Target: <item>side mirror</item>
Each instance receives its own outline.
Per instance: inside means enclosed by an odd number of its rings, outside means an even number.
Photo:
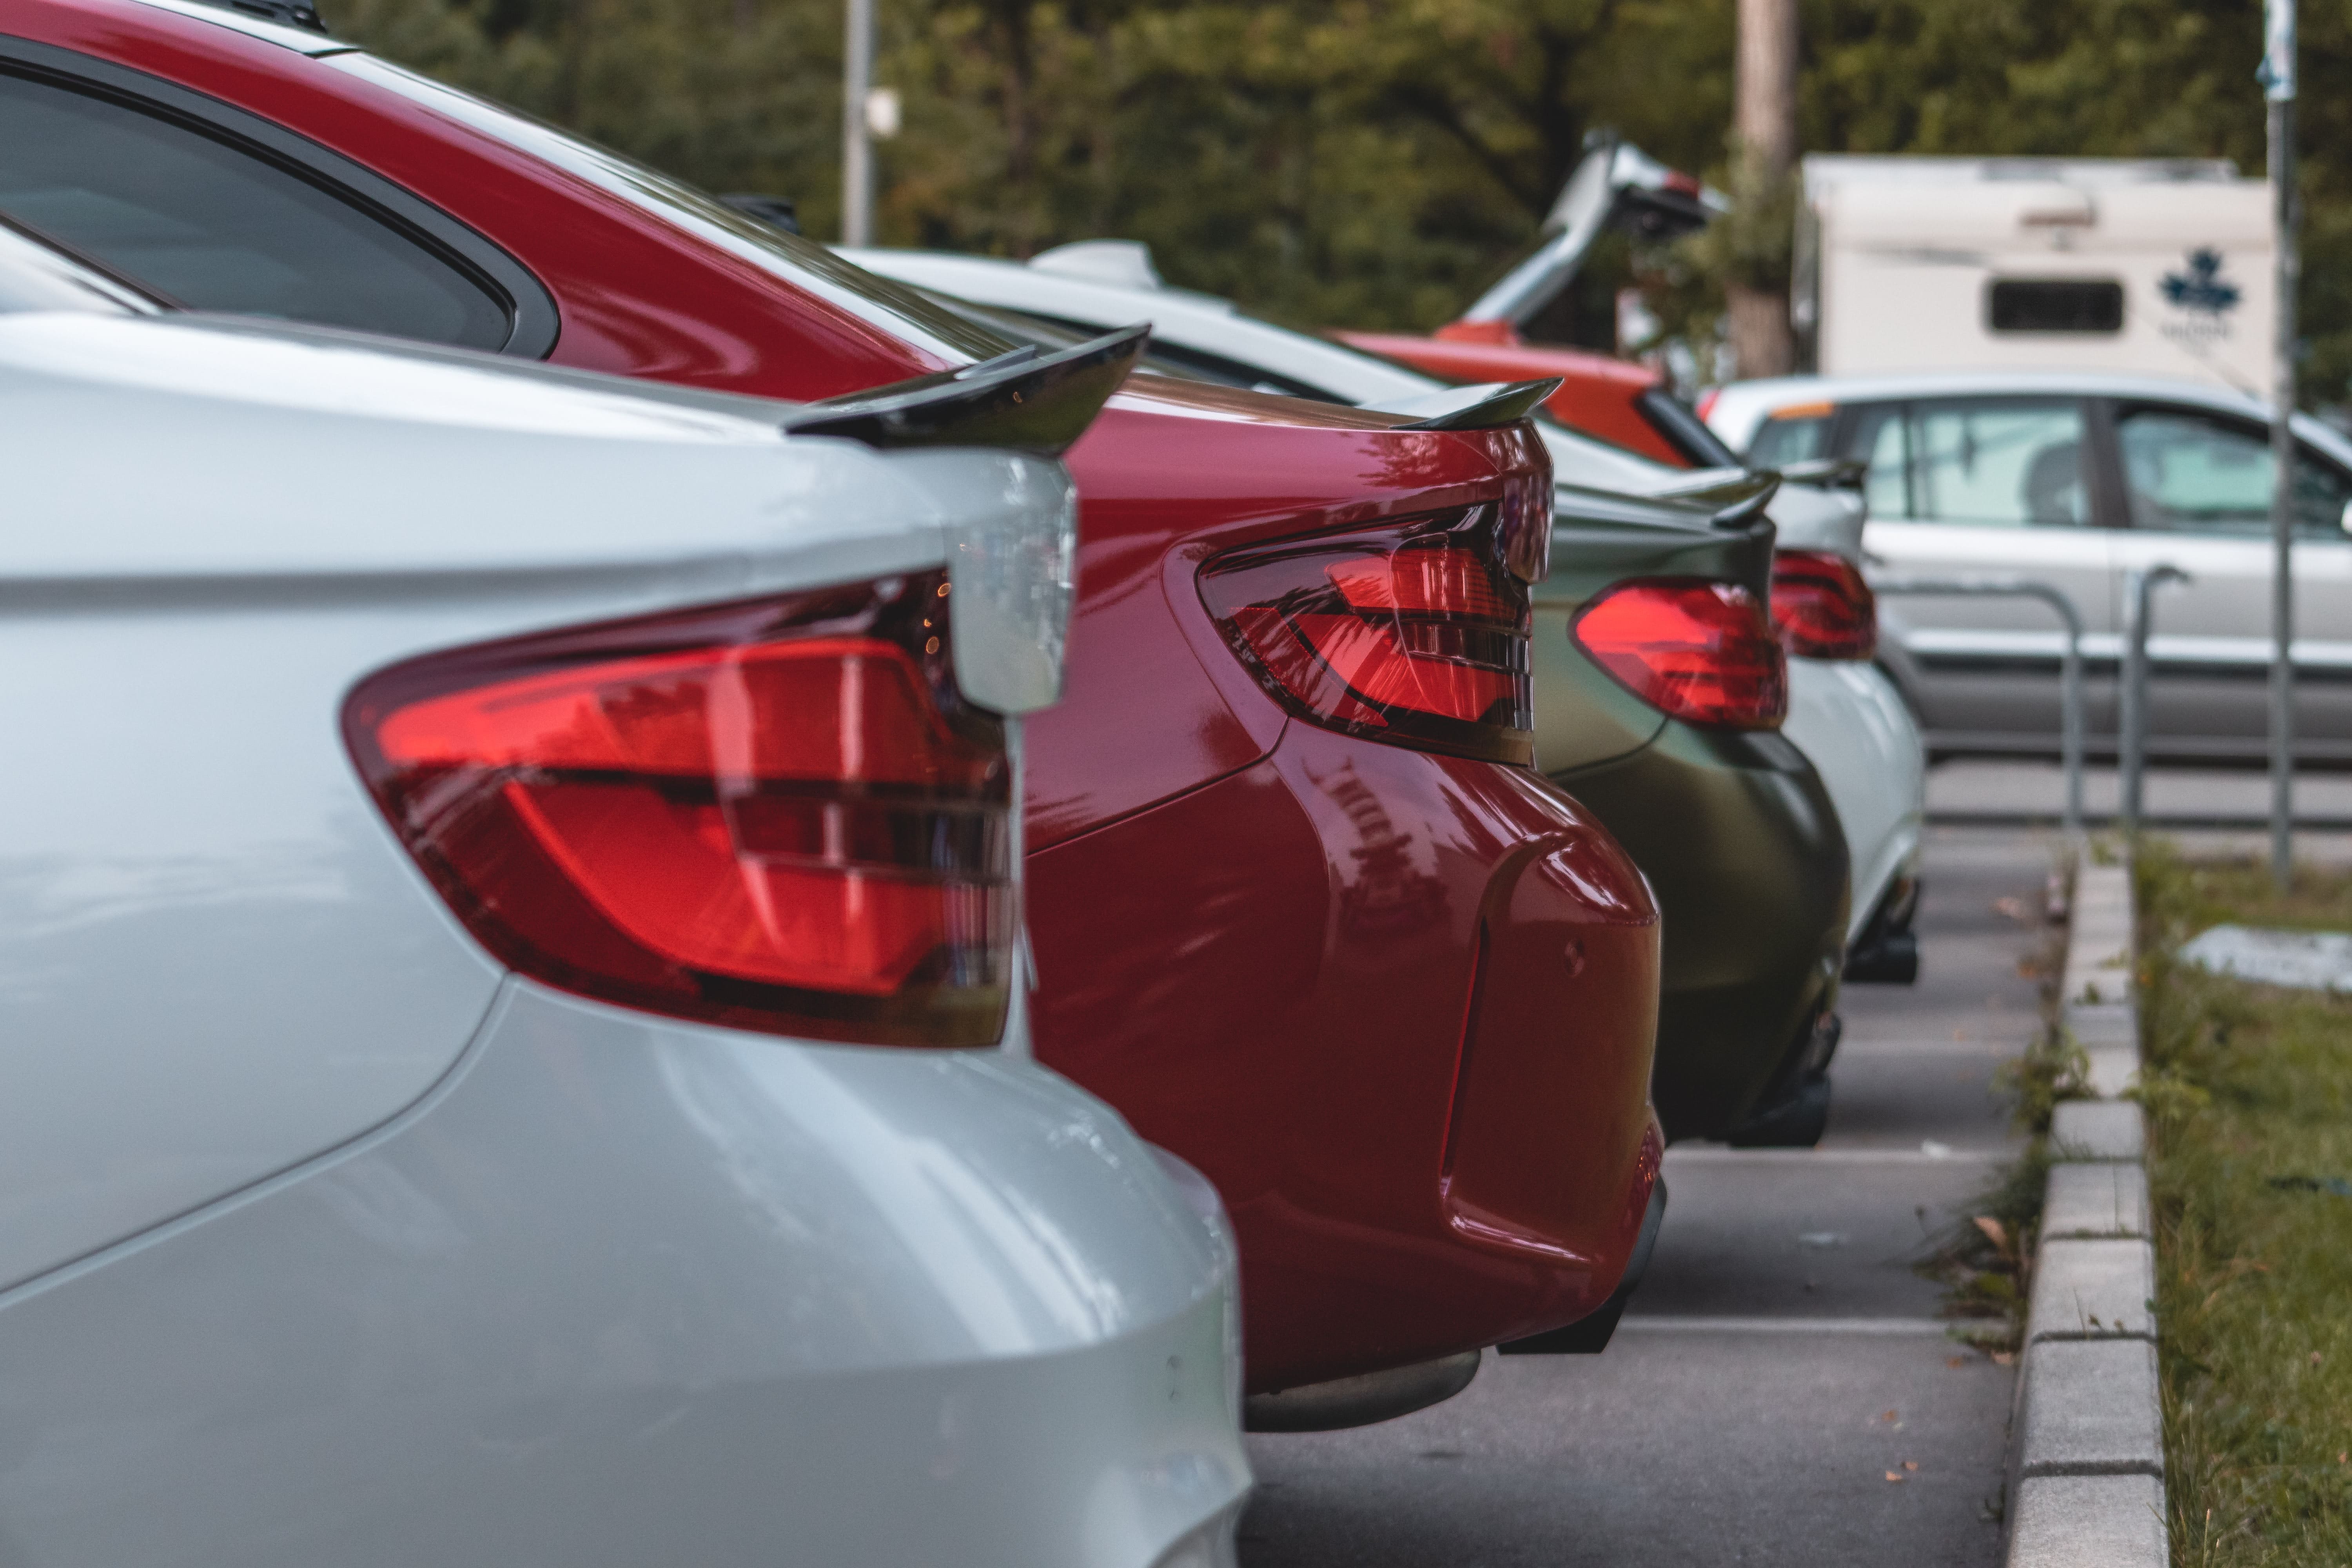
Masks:
[[[2347,500],[2339,517],[2339,527],[2348,535],[2352,535],[2352,499]]]

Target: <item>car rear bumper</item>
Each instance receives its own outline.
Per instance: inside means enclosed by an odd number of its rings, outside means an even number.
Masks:
[[[1530,771],[1433,755],[1293,723],[1267,759],[1191,795],[1030,857],[1034,930],[1040,954],[1039,1056],[1119,1107],[1145,1136],[1189,1159],[1214,1181],[1234,1217],[1243,1258],[1249,1388],[1260,1393],[1412,1364],[1559,1326],[1597,1310],[1614,1287],[1638,1235],[1652,1178],[1649,1058],[1655,1017],[1657,916],[1638,872],[1591,817]]]
[[[1554,777],[1608,826],[1649,878],[1664,921],[1654,1097],[1668,1139],[1724,1136],[1782,1089],[1811,1034],[1813,1017],[1833,1005],[1848,915],[1849,857],[1837,815],[1821,778],[1792,744],[1779,734],[1706,731],[1672,721],[1654,742],[1628,757]]]
[[[1049,1073],[1000,1054],[824,1047],[679,1026],[513,984],[462,1065],[424,1101],[358,1143],[0,1300],[0,1423],[30,1444],[0,1480],[12,1563],[549,1564],[938,1563],[1147,1568],[1189,1540],[1219,1563],[1249,1479],[1239,1441],[1234,1266],[1222,1215],[1199,1183],[1192,1200],[1116,1116]]]

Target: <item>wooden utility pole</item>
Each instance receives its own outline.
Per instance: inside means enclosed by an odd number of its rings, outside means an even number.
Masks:
[[[1742,165],[1738,195],[1744,202],[1766,199],[1788,182],[1797,160],[1797,77],[1799,36],[1796,0],[1738,0],[1735,130]],[[1736,277],[1727,287],[1731,349],[1737,375],[1743,378],[1784,374],[1796,368],[1787,288],[1759,289]]]

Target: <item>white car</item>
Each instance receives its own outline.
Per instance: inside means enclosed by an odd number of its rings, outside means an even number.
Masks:
[[[1214,1568],[1244,1499],[1234,1247],[1213,1192],[1029,1054],[1017,967],[1017,716],[1055,696],[1075,517],[1067,475],[1050,457],[953,446],[957,399],[1024,391],[1033,408],[1108,394],[1066,363],[814,408],[719,398],[343,334],[194,317],[145,319],[121,291],[0,231],[0,415],[9,469],[0,718],[16,739],[0,814],[0,1557],[14,1566],[993,1564],[1003,1568]],[[885,450],[880,416],[945,447]]]
[[[1087,331],[1148,320],[1154,329],[1147,363],[1158,368],[1284,393],[1402,412],[1424,412],[1453,391],[1442,382],[1338,343],[1255,320],[1222,298],[1164,287],[1140,244],[1095,240],[1048,251],[1028,263],[929,252],[852,248],[842,253],[866,269],[955,299]],[[1907,922],[1914,904],[1924,810],[1925,759],[1916,724],[1893,685],[1867,659],[1790,658],[1790,712],[1783,731],[1819,772],[1838,811],[1853,867],[1849,939],[1866,952],[1855,978],[1908,974]],[[1677,469],[1538,419],[1560,484],[1645,496],[1686,494],[1723,484],[1736,473]],[[1769,511],[1784,550],[1835,553],[1858,563],[1863,514],[1848,492],[1806,484],[1788,484],[1774,499]],[[1895,951],[1880,955],[1881,937],[1893,939]]]
[[[2023,576],[2058,587],[2073,599],[2086,628],[2090,749],[2112,752],[2117,719],[2114,674],[2128,617],[2128,575],[2169,563],[2190,574],[2188,584],[2164,588],[2151,605],[2149,753],[2181,760],[2257,760],[2267,754],[2266,679],[2272,657],[2269,407],[2252,397],[2181,380],[2105,373],[1977,372],[1834,378],[1801,377],[1734,384],[1712,397],[1706,415],[1722,438],[1759,464],[1832,456],[1869,461],[1867,550],[1874,564],[1906,574]],[[2060,730],[2057,670],[2063,637],[2053,611],[2026,599],[1886,597],[1886,657],[1939,752],[2055,753]],[[2352,496],[2352,440],[2300,415],[2294,562],[2297,753],[2314,762],[2352,762],[2352,539],[2345,526]]]

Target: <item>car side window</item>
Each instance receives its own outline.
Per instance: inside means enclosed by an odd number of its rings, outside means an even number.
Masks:
[[[2268,538],[2273,468],[2269,429],[2255,423],[2201,410],[2160,405],[2128,408],[2119,412],[2116,424],[2133,527]],[[2337,467],[2299,445],[2294,487],[2295,531],[2305,538],[2344,540],[2343,511],[2352,494],[2352,480]]]
[[[283,319],[488,350],[506,344],[512,323],[507,304],[450,258],[300,173],[183,121],[47,80],[0,71],[0,213],[177,303],[194,309]]]
[[[1868,494],[1873,516],[1974,526],[2019,527],[2083,526],[2092,520],[2085,468],[2084,414],[2079,401],[2063,398],[1966,398],[1863,407],[1845,443],[1847,452],[1869,462]]]
[[[1827,404],[1770,413],[1754,435],[1746,456],[1748,466],[1756,468],[1778,468],[1822,457],[1834,409]]]

